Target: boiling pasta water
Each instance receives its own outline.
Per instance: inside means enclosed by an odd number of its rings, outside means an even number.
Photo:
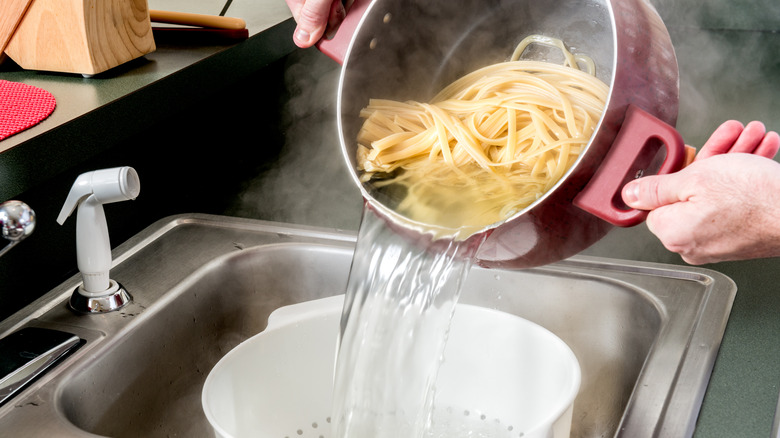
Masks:
[[[373,98],[360,114],[365,120],[358,136],[357,161],[362,180],[399,201],[392,208],[413,221],[456,229],[463,228],[475,231],[506,219],[535,202],[553,187],[574,164],[589,142],[605,106],[609,86],[596,78],[593,63],[587,57],[571,55],[560,40],[531,35],[519,45],[511,60],[488,66],[466,75],[445,88],[428,103],[412,101],[402,102]],[[518,59],[529,43],[541,43],[558,47],[564,54],[564,64]]]
[[[400,438],[423,437],[431,424],[435,382],[460,288],[470,266],[471,254],[465,243],[453,241],[446,249],[434,251],[398,237],[381,218],[366,208],[364,213],[350,275],[341,324],[341,334],[335,380],[333,422],[335,436],[342,438]]]
[[[365,208],[352,265],[343,313],[334,388],[333,421],[335,438],[410,438],[523,436],[495,418],[462,416],[469,408],[435,407],[435,382],[460,290],[479,242],[464,238],[487,226],[502,221],[537,201],[564,176],[586,147],[604,109],[608,87],[594,76],[593,63],[584,57],[572,55],[560,41],[533,35],[519,45],[511,60],[477,70],[446,87],[430,103],[371,100],[361,114],[366,120],[359,134],[357,162],[363,181],[396,197],[398,205],[388,206],[410,220],[458,231],[429,245],[399,236],[370,209]],[[518,59],[527,45],[534,42],[561,48],[565,59],[563,65]]]

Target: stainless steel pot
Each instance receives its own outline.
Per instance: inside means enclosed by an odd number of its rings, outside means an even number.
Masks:
[[[647,213],[626,208],[619,194],[626,181],[645,174],[675,172],[683,166],[685,150],[683,141],[673,127],[677,118],[679,90],[677,60],[668,32],[654,8],[644,0],[560,0],[550,1],[516,0],[356,0],[334,39],[318,45],[322,51],[343,64],[339,87],[338,114],[342,149],[367,203],[395,223],[392,201],[359,181],[355,166],[356,138],[363,121],[358,114],[371,98],[427,101],[452,80],[483,66],[506,60],[521,39],[533,33],[562,39],[575,52],[589,55],[596,62],[597,76],[611,87],[606,108],[586,150],[560,182],[538,201],[501,224],[483,231],[488,235],[477,254],[478,264],[492,267],[525,268],[554,262],[578,253],[603,237],[614,225],[629,226],[642,222]]]

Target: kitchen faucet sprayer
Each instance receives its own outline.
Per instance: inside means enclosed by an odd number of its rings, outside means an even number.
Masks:
[[[106,219],[103,208],[104,204],[136,199],[140,191],[140,181],[137,173],[132,167],[119,167],[88,172],[80,175],[73,184],[57,220],[60,225],[78,208],[76,231],[77,261],[84,283],[78,287],[71,298],[71,305],[75,310],[89,313],[114,311],[130,301],[130,296],[120,285],[109,277],[112,260],[110,243]]]

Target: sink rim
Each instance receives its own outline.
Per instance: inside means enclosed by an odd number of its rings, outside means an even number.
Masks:
[[[658,348],[654,345],[646,360],[627,405],[616,436],[652,436],[657,432],[688,436],[692,435],[736,292],[736,286],[732,280],[723,274],[703,268],[601,258],[585,256],[576,256],[564,261],[534,269],[579,272],[589,269],[619,270],[642,275],[661,275],[701,282],[709,285],[696,314],[683,359],[668,384],[673,388],[686,389],[668,391],[652,416],[648,409],[636,409],[637,405],[648,399],[657,400],[659,390],[646,370],[651,368]],[[305,238],[320,239],[346,247],[353,247],[357,233],[352,232],[221,216],[189,214],[173,216],[158,221],[114,250],[114,267],[120,266],[149,245],[160,240],[171,231],[188,224],[235,229],[239,231],[290,234]],[[81,367],[90,366],[88,361],[112,345],[107,341],[122,333],[93,327],[80,327],[73,324],[90,338],[82,349],[0,409],[0,426],[15,405],[22,405],[39,397],[48,398],[49,409],[54,409],[59,423],[64,422],[76,429],[56,407],[56,393],[68,383],[59,380]],[[48,312],[60,310],[64,307],[71,292],[80,282],[80,276],[76,275],[0,324],[0,337],[27,325],[61,328],[68,325],[37,319]],[[668,328],[669,310],[663,297],[651,296],[651,300],[658,307],[663,319],[662,330]],[[74,436],[95,436],[85,431],[72,431]],[[221,248],[217,257],[228,257],[231,253]],[[52,384],[56,384],[57,390],[52,390]],[[185,279],[204,266],[200,266]],[[81,318],[95,318],[90,315]]]

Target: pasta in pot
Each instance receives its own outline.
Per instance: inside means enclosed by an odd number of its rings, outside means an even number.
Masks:
[[[506,219],[536,201],[562,178],[588,144],[606,104],[609,87],[594,76],[593,62],[584,57],[571,55],[561,41],[541,36],[531,36],[522,41],[509,61],[488,66],[462,77],[445,88],[428,103],[374,99],[361,112],[364,122],[358,136],[357,162],[363,182],[370,182],[377,190],[402,189],[404,193],[395,210],[414,221],[452,228],[481,228]],[[561,48],[565,59],[563,64],[518,59],[529,43],[541,43]]]

